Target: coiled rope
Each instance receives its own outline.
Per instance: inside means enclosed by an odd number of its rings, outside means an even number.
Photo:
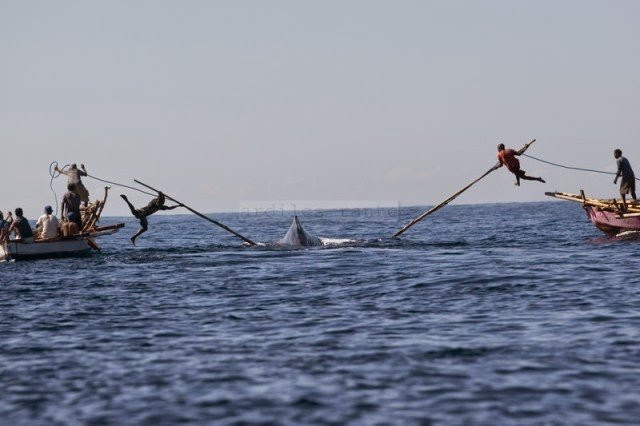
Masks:
[[[59,163],[57,161],[53,161],[49,166],[49,173],[51,178],[50,181],[50,189],[54,196],[55,215],[58,216],[58,199],[57,194],[53,188],[53,180],[59,176],[62,173],[57,171]],[[58,170],[64,171],[65,168],[69,167],[69,163]]]
[[[521,154],[524,156],[546,164],[561,168],[580,171],[596,173],[611,175],[616,175],[617,173],[599,170],[569,166],[556,163],[548,161],[526,154]],[[640,178],[636,178],[636,180],[640,181]]]

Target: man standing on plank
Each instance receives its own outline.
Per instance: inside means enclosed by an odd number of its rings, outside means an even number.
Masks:
[[[165,206],[165,197],[163,193],[159,192],[157,197],[152,200],[147,206],[137,209],[130,203],[126,195],[122,194],[119,196],[126,202],[130,209],[132,214],[140,221],[141,229],[129,239],[135,247],[135,241],[140,235],[148,230],[148,224],[147,217],[155,213],[160,210],[171,210],[184,205],[180,204],[173,206]]]
[[[619,149],[614,149],[614,157],[617,163],[617,172],[613,183],[616,184],[619,177],[623,177],[620,184],[620,193],[626,210],[626,195],[630,193],[634,201],[637,201],[635,189],[635,175],[628,160],[622,156],[622,151]]]
[[[541,182],[546,183],[541,177],[533,177],[525,175],[525,171],[520,169],[520,161],[515,157],[520,155],[518,152],[512,149],[505,149],[505,144],[498,144],[498,152],[497,156],[500,163],[500,167],[505,164],[510,172],[511,171],[516,177],[516,181],[515,185],[520,187],[520,179],[527,180],[532,180]]]

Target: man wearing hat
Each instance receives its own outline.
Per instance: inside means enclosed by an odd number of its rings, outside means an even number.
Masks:
[[[53,211],[51,206],[48,205],[44,207],[44,214],[40,216],[36,224],[36,228],[39,232],[39,239],[50,239],[58,237],[59,233],[58,229],[59,225],[59,222],[55,215],[53,215]]]

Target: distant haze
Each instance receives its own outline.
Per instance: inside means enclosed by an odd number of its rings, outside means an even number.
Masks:
[[[129,184],[137,177],[204,211],[233,211],[274,200],[318,207],[371,204],[423,205],[437,203],[494,165],[498,141],[516,148],[537,137],[530,154],[561,163],[615,171],[612,150],[619,146],[640,173],[640,1],[632,1],[224,1],[0,1],[0,128],[2,144],[1,211],[22,206],[30,219],[40,214],[43,205],[53,203],[47,167],[51,161],[85,163],[92,175]],[[547,179],[548,185],[526,182],[518,189],[507,170],[498,170],[460,198],[459,203],[531,201],[544,200],[544,190],[585,191],[590,195],[612,197],[617,193],[612,177],[574,172],[550,167],[525,158],[521,168]],[[105,214],[116,215],[128,212],[117,194],[125,191],[137,205],[149,198],[116,187]],[[101,195],[101,182],[85,181],[92,195]],[[53,182],[60,196],[64,191],[65,179]]]

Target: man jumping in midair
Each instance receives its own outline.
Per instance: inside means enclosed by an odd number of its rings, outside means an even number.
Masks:
[[[500,163],[500,167],[505,164],[510,172],[511,171],[516,177],[516,181],[515,185],[520,187],[520,179],[527,180],[532,180],[541,182],[546,183],[541,177],[533,177],[525,175],[525,171],[520,169],[520,161],[515,157],[520,155],[518,152],[512,149],[505,149],[505,144],[499,144],[497,148],[498,148],[498,152],[497,156]]]
[[[126,195],[122,194],[120,196],[128,205],[133,215],[140,221],[141,229],[134,235],[133,235],[130,240],[135,247],[135,241],[140,235],[148,230],[148,224],[147,217],[155,213],[160,210],[171,210],[184,205],[180,204],[173,206],[165,206],[165,197],[163,193],[159,192],[157,197],[152,200],[147,206],[137,209],[130,203]]]

